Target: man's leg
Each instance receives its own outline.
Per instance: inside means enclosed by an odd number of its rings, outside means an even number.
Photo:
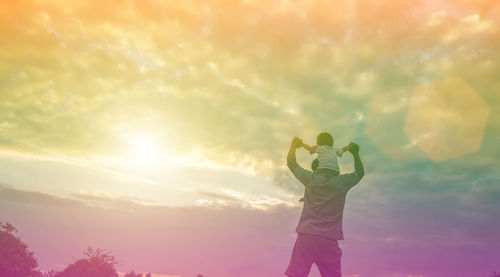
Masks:
[[[311,256],[308,248],[310,248],[308,244],[309,244],[308,240],[302,234],[298,233],[297,237],[292,253],[291,259],[285,274],[290,277],[307,277],[310,271],[313,261],[312,256]]]
[[[317,265],[322,277],[341,277],[341,261],[342,251],[338,245],[338,241],[324,238],[318,241],[321,244],[316,248],[319,252],[315,254],[315,262]]]

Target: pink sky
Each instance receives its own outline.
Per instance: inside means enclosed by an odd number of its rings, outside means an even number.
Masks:
[[[487,277],[492,270],[500,271],[500,112],[500,0],[334,0],[193,0],[69,0],[0,0],[0,221],[13,223],[36,256],[42,269],[61,269],[79,258],[88,246],[109,249],[121,262],[118,271],[136,270],[185,277],[263,277],[282,276],[291,255],[304,187],[289,173],[285,160],[290,140],[296,135],[311,145],[320,131],[332,132],[336,147],[358,142],[367,175],[348,193],[344,216],[343,271],[345,276],[370,277]],[[353,169],[350,154],[338,159],[342,174]],[[296,159],[307,168],[314,157],[301,148]]]
[[[104,248],[112,251],[121,262],[118,268],[121,272],[131,270],[183,276],[195,276],[199,273],[209,276],[229,277],[280,276],[287,264],[295,236],[293,232],[300,209],[277,206],[266,211],[236,207],[204,208],[200,207],[176,208],[157,206],[145,206],[124,200],[103,198],[62,198],[41,193],[27,192],[3,186],[0,195],[0,219],[13,223],[19,230],[19,234],[34,252],[42,269],[56,269],[75,261],[88,246]],[[445,226],[453,223],[421,225],[397,217],[396,211],[386,211],[392,216],[386,216],[369,211],[363,216],[353,204],[347,204],[345,222],[346,240],[340,244],[343,249],[343,269],[345,276],[413,276],[487,276],[498,260],[497,251],[494,240],[489,243],[462,239],[475,234],[459,233],[468,231],[451,229]],[[488,232],[477,231],[476,236],[485,236]],[[388,220],[392,222],[390,228],[382,225]],[[314,268],[312,276],[319,276]],[[409,216],[416,217],[411,211]]]

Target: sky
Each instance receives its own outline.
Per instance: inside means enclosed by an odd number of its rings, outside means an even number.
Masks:
[[[349,192],[345,209],[342,267],[345,277],[408,277],[487,276],[493,271],[500,271],[500,179],[499,170],[500,106],[500,4],[493,0],[428,0],[406,1],[389,0],[205,1],[106,0],[98,1],[25,0],[0,2],[0,222],[12,222],[37,258],[41,269],[61,269],[79,257],[88,246],[108,249],[121,261],[118,270],[148,271],[167,276],[212,276],[223,277],[282,276],[291,254],[304,189],[286,169],[286,153],[294,135],[313,145],[318,132],[331,131],[338,147],[357,142],[367,175]],[[342,173],[353,171],[352,158],[348,153],[339,160]],[[298,162],[307,168],[313,158],[304,150],[298,150]],[[320,276],[314,268],[311,276]]]

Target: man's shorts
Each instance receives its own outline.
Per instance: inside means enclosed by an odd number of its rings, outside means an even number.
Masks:
[[[337,240],[331,239],[316,235],[302,233],[298,233],[296,241],[293,250],[291,259],[285,274],[290,277],[307,277],[314,262],[317,265],[322,277],[341,277],[341,259],[342,251],[339,246]]]

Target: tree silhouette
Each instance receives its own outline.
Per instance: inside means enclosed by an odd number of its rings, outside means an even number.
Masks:
[[[12,233],[18,232],[12,224],[0,222],[0,276],[19,277],[30,277],[39,276],[39,272],[36,270],[37,262],[32,253],[27,249],[27,245]]]
[[[136,274],[132,269],[132,271],[124,275],[124,277],[143,277],[143,275],[138,273]]]
[[[54,270],[50,270],[49,272],[41,273],[40,274],[38,277],[56,277],[59,272]]]
[[[490,276],[491,277],[500,277],[500,273],[498,273],[495,271],[491,273]]]
[[[98,249],[94,249],[90,247],[88,247],[86,251],[84,253],[87,257],[89,261],[96,263],[101,263],[110,265],[114,266],[114,265],[118,264],[118,262],[115,258],[115,257],[111,255],[110,251],[102,249],[96,248]]]
[[[119,277],[114,267],[119,263],[109,251],[98,248],[95,249],[90,247],[83,253],[86,257],[75,262],[66,267],[62,272],[52,270],[44,273],[37,270],[37,262],[32,252],[28,251],[28,246],[13,234],[18,231],[12,224],[0,222],[0,277]],[[152,277],[151,273],[144,274],[136,273],[132,270],[123,277]],[[200,273],[197,277],[203,277]]]
[[[98,249],[94,249],[89,247],[84,253],[87,257],[86,259],[81,259],[70,265],[63,271],[55,275],[54,277],[119,277],[114,267],[118,263],[115,258],[115,257],[110,254],[109,251],[97,248]]]

